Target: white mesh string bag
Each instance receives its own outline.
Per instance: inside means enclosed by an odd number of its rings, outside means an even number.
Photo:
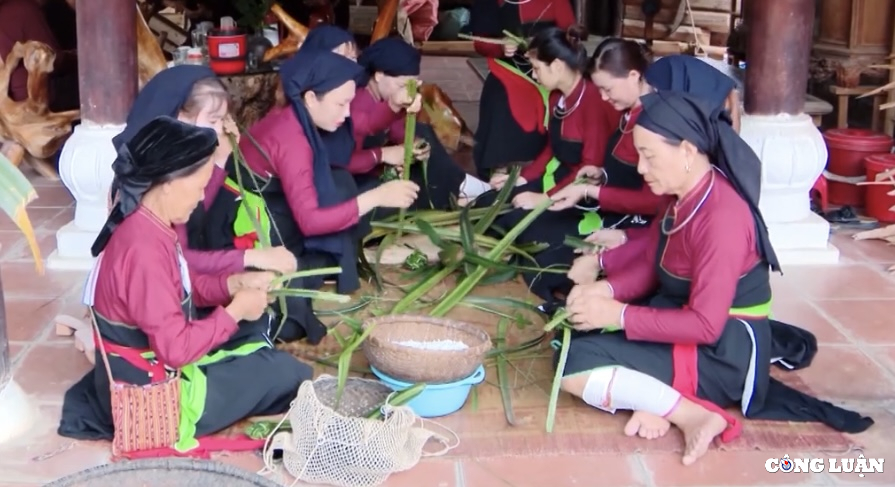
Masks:
[[[284,419],[289,419],[292,431],[273,433],[264,452],[265,462],[270,468],[273,449],[282,449],[284,468],[298,481],[314,484],[325,484],[343,487],[372,487],[382,484],[390,474],[410,469],[417,464],[422,456],[440,455],[453,448],[445,438],[423,427],[421,419],[407,406],[383,406],[384,419],[368,419],[365,414],[357,415],[358,409],[370,411],[368,406],[341,414],[323,402],[315,389],[322,386],[328,390],[336,378],[325,375],[312,382],[308,380],[301,385],[295,401]],[[423,453],[423,448],[430,439],[436,439],[446,447],[435,453]],[[365,382],[382,386],[377,381],[355,378],[350,378],[346,390],[353,385],[361,385]],[[346,410],[340,404],[339,411]]]

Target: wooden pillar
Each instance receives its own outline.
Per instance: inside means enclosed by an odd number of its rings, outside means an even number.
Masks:
[[[82,120],[99,125],[124,124],[137,91],[136,32],[135,26],[137,10],[132,2],[127,0],[77,0],[78,72]]]
[[[747,53],[747,64],[745,80],[745,110],[746,114],[769,115],[784,113],[795,115],[803,112],[808,81],[810,56],[815,16],[815,0],[751,0],[754,4],[749,6]]]
[[[90,248],[107,217],[109,189],[114,176],[111,166],[117,156],[111,142],[112,138],[121,132],[138,89],[136,33],[137,8],[132,0],[77,0],[78,72],[82,123],[76,127],[64,146],[59,158],[59,176],[76,200],[74,220],[57,231],[57,249],[47,258],[48,269],[69,270],[90,270],[94,261]]]

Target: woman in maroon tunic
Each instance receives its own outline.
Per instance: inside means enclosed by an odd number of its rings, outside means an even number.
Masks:
[[[622,39],[612,38],[603,41],[591,58],[588,70],[592,80],[599,89],[602,97],[616,109],[624,113],[608,143],[600,165],[602,170],[592,167],[581,171],[578,176],[586,176],[593,180],[593,184],[578,184],[570,186],[554,196],[555,204],[551,209],[557,212],[572,207],[582,200],[592,200],[598,203],[597,211],[602,218],[604,228],[631,228],[646,226],[657,210],[659,198],[651,192],[637,171],[637,154],[633,142],[632,131],[641,108],[640,97],[653,90],[643,77],[650,63],[643,47],[637,42]]]
[[[607,121],[616,111],[601,99],[599,92],[585,74],[588,52],[583,44],[587,35],[582,28],[576,26],[566,30],[553,27],[542,30],[531,40],[528,54],[537,80],[551,92],[550,100],[551,114],[548,124],[549,142],[534,161],[523,168],[512,194],[512,203],[516,210],[501,216],[496,223],[508,230],[522,219],[527,212],[573,182],[582,167],[598,165],[606,148],[606,142],[612,130]],[[549,244],[550,248],[535,255],[538,266],[545,267],[561,264],[568,265],[574,257],[572,249],[562,244],[566,235],[588,234],[584,230],[588,224],[583,211],[572,209],[568,211],[545,214],[533,222],[518,238],[518,242],[540,242]],[[568,292],[571,285],[564,275],[532,272],[524,274],[534,293],[552,302],[554,294]],[[476,199],[476,206],[486,206],[492,204],[498,190],[506,183],[507,175],[502,169],[490,179],[495,190]]]
[[[206,273],[236,273],[248,268],[292,273],[296,268],[295,258],[282,246],[266,249],[240,249],[216,251],[200,251],[202,244],[198,239],[204,219],[205,210],[223,184],[226,175],[223,168],[231,156],[230,144],[225,132],[225,123],[230,133],[238,133],[228,115],[229,96],[223,84],[209,68],[203,66],[181,65],[164,70],[155,75],[140,91],[128,115],[125,129],[113,139],[114,148],[119,149],[150,121],[160,116],[168,116],[193,125],[212,128],[219,134],[220,146],[212,159],[214,169],[206,189],[206,203],[195,210],[188,223],[184,225],[175,225],[186,259],[195,271]]]
[[[268,333],[267,290],[274,276],[271,272],[209,275],[190,271],[173,226],[184,223],[201,199],[213,171],[212,156],[218,144],[218,136],[213,129],[195,127],[165,116],[150,121],[119,149],[113,168],[119,198],[92,249],[98,258],[85,290],[85,303],[91,308],[114,380],[138,386],[163,381],[178,369],[182,375],[181,416],[175,449],[180,452],[215,449],[213,442],[199,442],[197,438],[215,433],[248,416],[284,413],[293,399],[301,382],[312,378],[312,369],[287,353],[273,349]],[[59,434],[80,439],[111,439],[114,433],[107,372],[98,346],[95,368],[66,393]],[[174,449],[137,453],[143,456],[174,455]],[[210,315],[198,320],[196,306],[212,307]],[[259,448],[258,442],[242,445],[248,448]]]
[[[411,181],[392,181],[360,193],[349,171],[332,164],[322,133],[336,133],[348,119],[350,104],[355,95],[357,81],[363,79],[363,69],[356,63],[331,51],[304,46],[280,67],[280,76],[289,106],[275,108],[252,127],[239,143],[247,166],[227,165],[229,180],[209,209],[209,224],[206,228],[206,239],[213,248],[241,245],[255,246],[260,239],[253,226],[245,221],[246,208],[250,207],[267,230],[272,243],[283,245],[295,255],[302,269],[338,266],[343,270],[336,279],[339,293],[351,293],[359,288],[357,264],[358,242],[368,232],[363,217],[378,207],[407,208],[416,200],[419,187]],[[326,329],[314,315],[308,299],[291,297],[286,299],[287,310],[277,312],[286,318],[275,335],[282,340],[289,341],[307,337],[308,341],[316,344],[326,335]],[[323,284],[323,277],[291,280],[289,287],[316,288]],[[240,190],[237,181],[242,181],[244,187]],[[242,191],[248,196],[243,204]]]
[[[569,0],[476,0],[473,4],[470,21],[472,33],[476,36],[493,39],[497,42],[474,42],[476,52],[488,59],[489,74],[485,81],[481,92],[478,125],[475,136],[474,161],[482,179],[490,178],[492,170],[513,163],[526,163],[535,159],[547,143],[546,123],[549,91],[540,86],[532,78],[531,64],[515,43],[506,38],[505,32],[527,39],[548,27],[557,27],[564,30],[574,25],[576,20]]]
[[[384,38],[364,49],[357,62],[367,71],[367,84],[359,88],[351,104],[351,118],[355,149],[347,166],[362,189],[379,185],[379,163],[402,169],[404,162],[405,120],[407,113],[417,113],[421,108],[421,97],[418,93],[414,99],[408,98],[406,86],[410,80],[418,80],[421,68],[421,56],[418,49],[399,38]],[[421,187],[422,193],[416,205],[428,208],[449,209],[454,201],[472,199],[490,189],[487,183],[465,173],[453,160],[438,138],[430,125],[417,122],[415,126],[416,139],[426,143],[426,147],[416,152],[417,159],[426,159],[425,172],[421,163],[411,166],[410,178]],[[383,217],[378,210],[375,217]]]
[[[611,412],[621,409],[634,410],[624,433],[649,438],[663,435],[673,423],[683,431],[686,443],[682,462],[688,466],[704,454],[716,436],[728,442],[738,435],[741,424],[723,409],[738,404],[746,418],[792,421],[820,421],[840,431],[861,432],[873,424],[872,420],[798,392],[769,376],[774,331],[769,321],[771,290],[768,271],[780,269],[758,206],[761,172],[759,159],[717,110],[711,111],[691,96],[666,91],[645,95],[633,135],[639,156],[638,169],[652,191],[668,200],[660,222],[652,227],[652,248],[657,250],[624,273],[596,283],[576,286],[569,294],[567,307],[576,331],[569,347],[562,388],[594,407]]]

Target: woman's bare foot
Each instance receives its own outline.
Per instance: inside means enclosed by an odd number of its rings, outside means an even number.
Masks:
[[[689,466],[694,463],[706,453],[714,438],[721,434],[728,426],[727,422],[721,415],[711,411],[683,397],[679,404],[668,417],[669,421],[681,429],[685,438],[685,448],[682,463]]]
[[[655,439],[664,436],[669,430],[671,425],[669,421],[664,418],[642,411],[635,411],[627,423],[624,429],[624,433],[628,436],[634,436],[635,434],[646,439]]]

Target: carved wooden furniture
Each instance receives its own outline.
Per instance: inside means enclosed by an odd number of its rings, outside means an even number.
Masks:
[[[814,54],[820,57],[836,61],[843,61],[864,57],[880,59],[888,55],[892,41],[893,27],[895,20],[895,0],[823,0],[820,4],[819,30],[813,48]]]
[[[14,164],[19,165],[26,160],[43,176],[53,179],[58,179],[58,175],[52,163],[47,160],[55,155],[72,131],[72,123],[79,118],[79,111],[51,112],[48,107],[49,93],[48,78],[53,69],[55,54],[51,48],[45,44],[33,41],[23,43],[17,42],[5,60],[0,60],[0,140],[3,144],[3,152]],[[29,96],[23,101],[13,101],[8,95],[11,73],[22,62],[28,73],[27,91]]]

